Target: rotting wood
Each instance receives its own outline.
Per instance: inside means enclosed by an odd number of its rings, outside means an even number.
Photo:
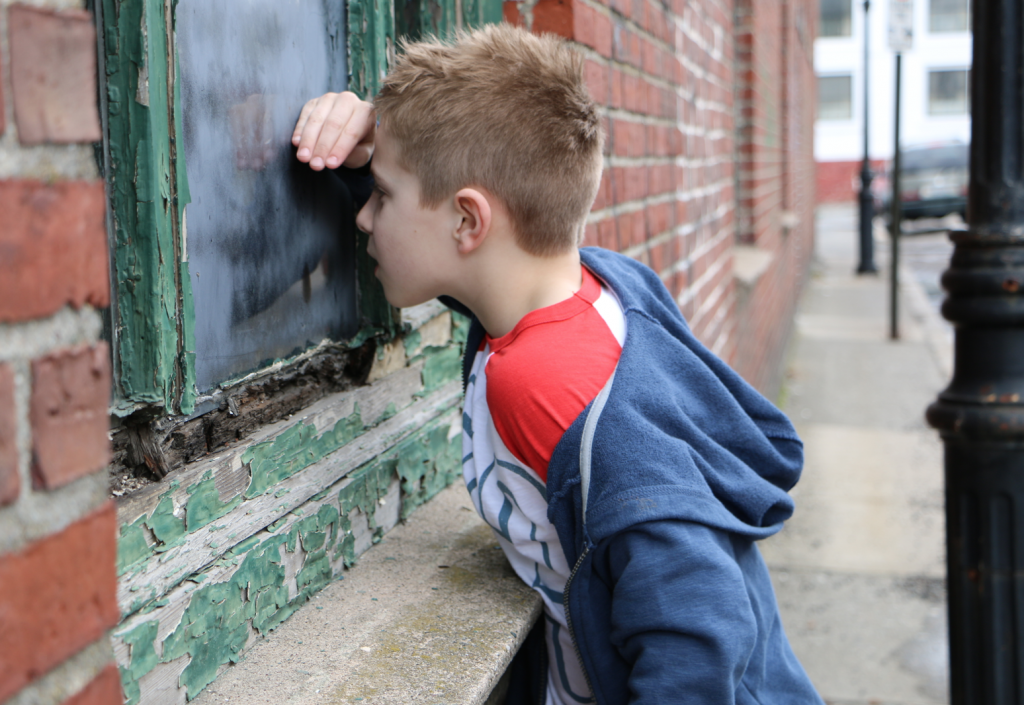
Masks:
[[[212,471],[215,482],[220,475],[233,473],[232,467],[242,467],[241,456],[251,447],[271,440],[287,429],[301,423],[311,424],[320,432],[351,414],[358,403],[364,423],[368,426],[385,413],[391,404],[396,412],[410,405],[421,388],[422,362],[402,370],[379,383],[335,394],[321,400],[286,419],[264,426],[239,443],[228,445],[215,455],[180,467],[167,478],[166,483],[177,481],[181,487],[192,487],[207,471]],[[144,514],[151,514],[168,488],[168,483],[148,485],[135,494],[117,500],[119,524],[130,524]],[[225,494],[221,495],[222,501],[229,501],[233,495],[227,494],[228,483],[222,482]]]
[[[118,601],[123,614],[130,614],[222,556],[227,550],[268,526],[353,470],[383,453],[436,418],[439,411],[456,404],[461,394],[461,384],[452,382],[435,395],[418,401],[323,459],[273,486],[275,490],[244,501],[245,482],[234,482],[227,488],[232,494],[221,494],[221,485],[216,485],[221,506],[231,508],[205,525],[187,533],[178,545],[153,547],[163,549],[159,560],[147,559],[137,569],[122,576],[118,584]],[[122,525],[134,525],[141,517],[154,514],[160,503],[169,501],[172,508],[178,508],[196,499],[195,487],[207,478],[225,475],[244,478],[249,474],[241,462],[244,449],[238,448],[189,470],[189,481],[182,477],[173,488],[144,502],[131,502],[119,508],[119,520]],[[328,405],[295,422],[326,428],[333,426],[332,420],[346,417],[358,401],[350,395],[346,400],[333,399],[334,404]],[[153,537],[147,532],[145,536],[148,543]]]
[[[127,440],[125,456],[125,460],[134,467],[143,466],[151,473],[158,478],[164,478],[170,471],[171,467],[155,434],[151,424],[128,424],[122,437]]]
[[[134,488],[164,477],[171,472],[250,435],[263,426],[280,421],[331,394],[349,389],[364,382],[374,358],[375,341],[371,340],[356,349],[331,348],[276,373],[226,389],[221,395],[220,407],[193,419],[170,415],[154,421],[129,422],[113,433],[114,457],[110,469],[112,479],[125,475],[139,479]],[[125,481],[111,482],[115,492]],[[155,466],[145,460],[148,456]]]

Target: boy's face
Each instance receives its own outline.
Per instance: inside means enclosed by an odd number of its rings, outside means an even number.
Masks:
[[[398,164],[395,145],[382,128],[377,130],[371,168],[376,184],[373,194],[357,216],[356,225],[370,236],[366,252],[378,263],[375,273],[383,286],[387,300],[396,307],[406,307],[423,303],[445,293],[445,274],[451,270],[448,259],[455,250],[455,242],[451,235],[455,213],[443,203],[435,209],[424,208],[419,204],[420,192],[419,178]]]

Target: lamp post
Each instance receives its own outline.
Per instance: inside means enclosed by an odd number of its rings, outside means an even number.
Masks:
[[[871,186],[873,175],[870,167],[869,144],[869,14],[870,0],[865,0],[863,5],[864,9],[864,69],[863,73],[864,95],[864,121],[863,130],[864,156],[860,174],[861,186],[859,197],[859,263],[857,269],[857,274],[877,273],[877,268],[874,262],[872,224],[874,207]]]
[[[942,281],[948,295],[941,311],[955,326],[955,365],[952,381],[927,411],[928,422],[940,431],[945,448],[945,462],[951,685],[952,705],[1017,705],[1024,701],[1024,526],[1024,158],[1024,97],[1023,10],[1020,0],[990,0],[974,3],[973,67],[971,85],[972,132],[967,230],[950,233],[955,249]]]

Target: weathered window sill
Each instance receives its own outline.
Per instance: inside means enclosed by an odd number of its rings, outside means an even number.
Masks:
[[[541,610],[540,597],[514,574],[497,545],[492,530],[479,519],[462,484],[458,482],[435,497],[387,535],[338,581],[326,588],[224,673],[193,701],[196,705],[219,703],[360,703],[364,705],[435,705],[441,703],[484,705]]]

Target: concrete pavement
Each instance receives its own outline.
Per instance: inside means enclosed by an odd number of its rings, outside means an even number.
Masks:
[[[780,403],[796,424],[807,449],[804,476],[793,493],[798,511],[781,534],[761,544],[773,575],[785,627],[795,650],[825,700],[836,705],[929,705],[948,702],[942,450],[938,435],[924,424],[923,412],[949,378],[951,334],[923,287],[937,270],[904,272],[901,290],[901,340],[888,340],[888,239],[876,233],[877,276],[856,276],[856,223],[853,205],[823,207],[818,211],[816,261],[799,307]],[[929,251],[918,242],[910,247],[918,261],[941,261],[941,239]]]

